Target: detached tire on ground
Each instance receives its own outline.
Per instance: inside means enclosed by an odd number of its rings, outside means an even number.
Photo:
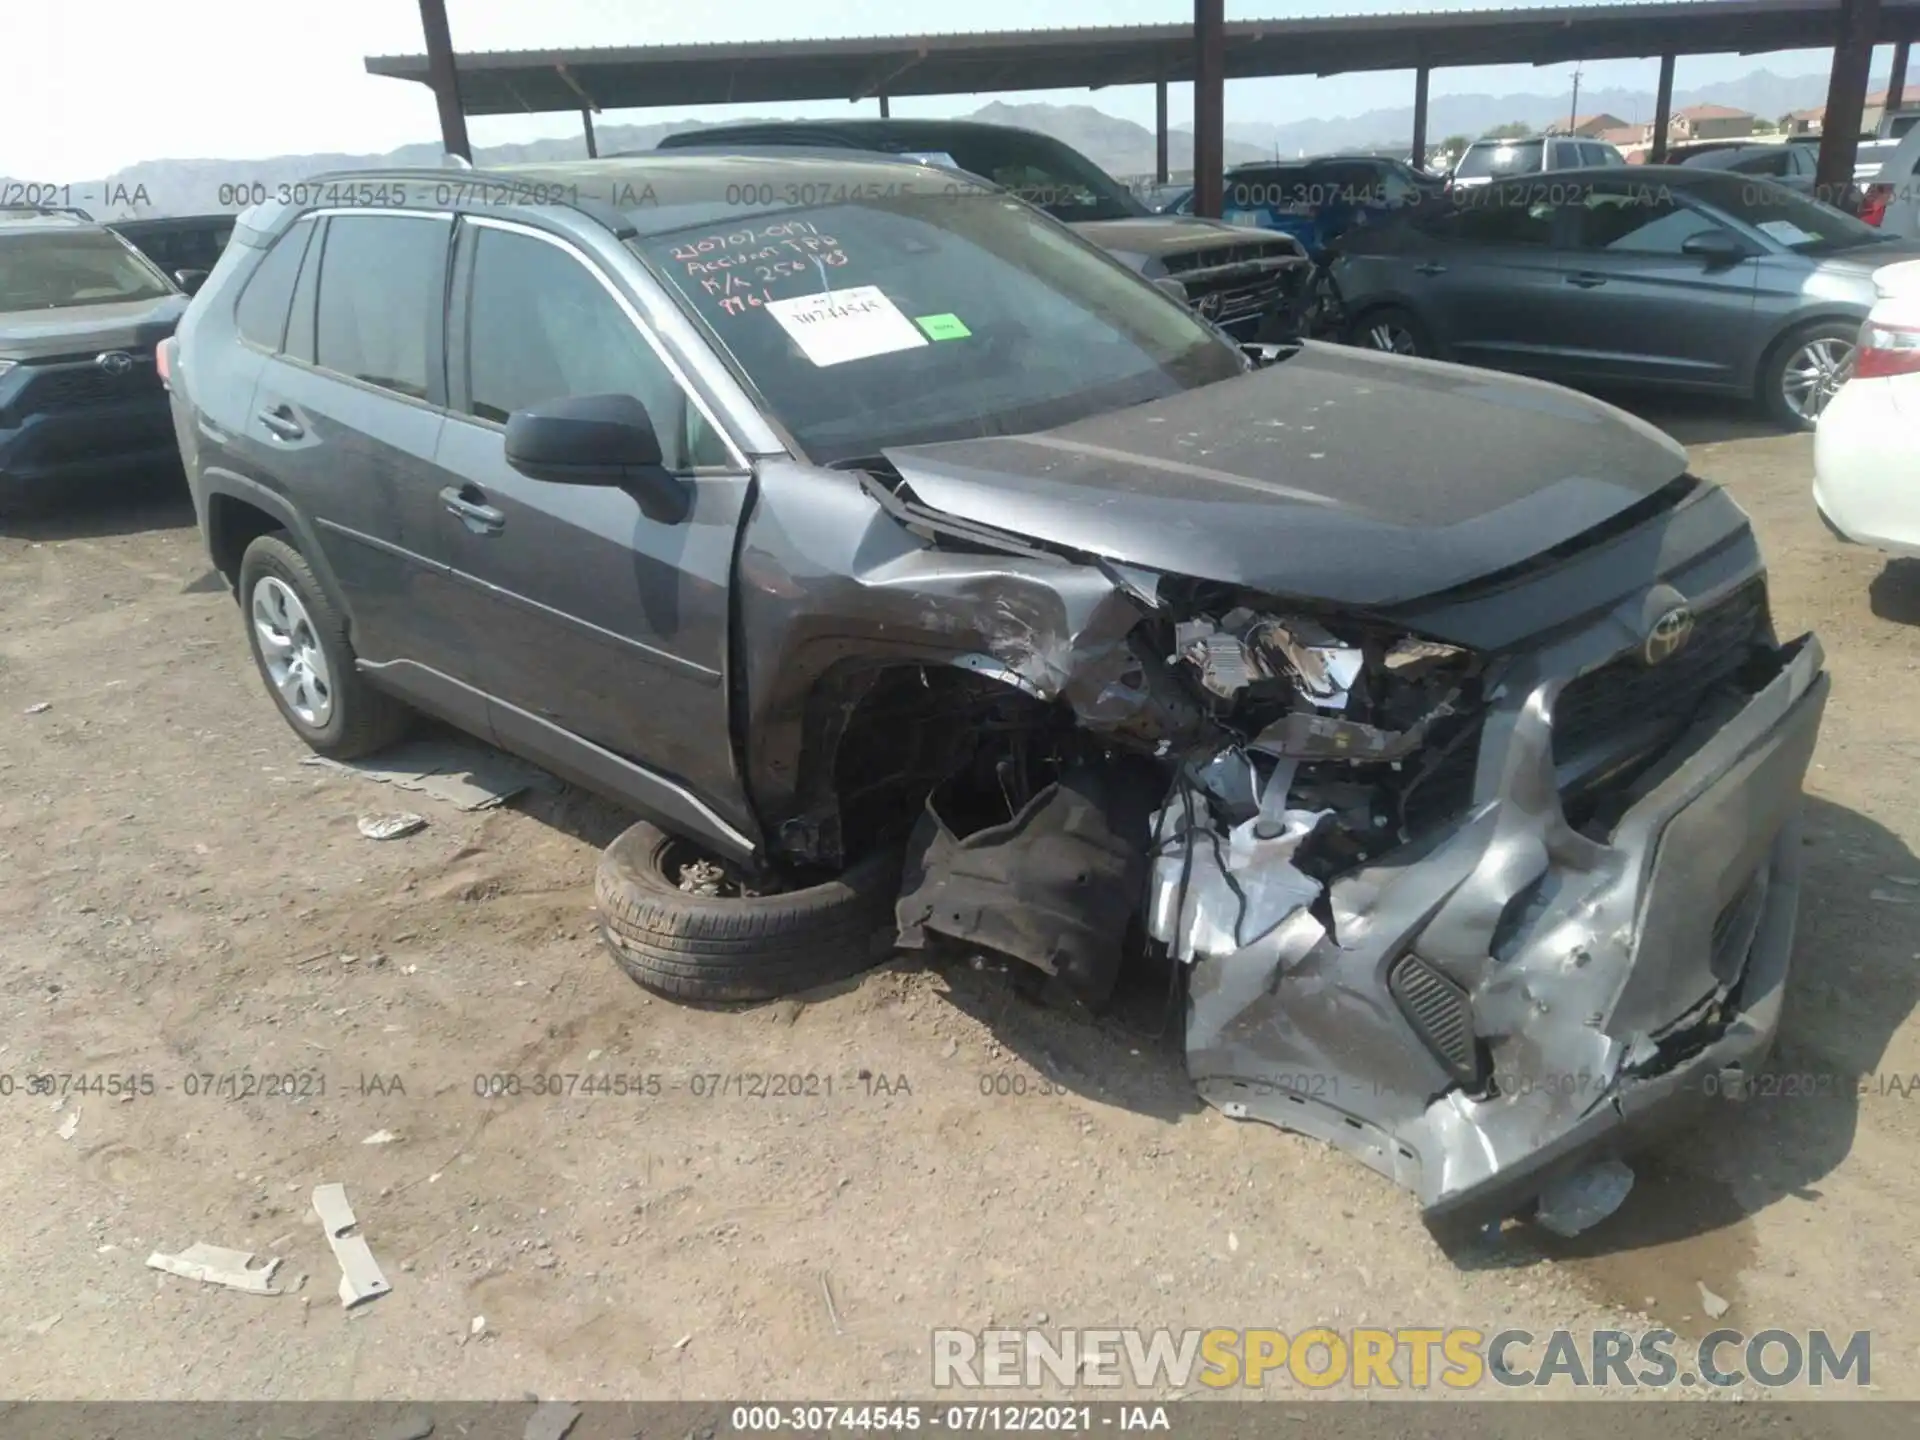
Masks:
[[[603,936],[617,963],[640,985],[670,998],[718,1003],[773,999],[859,974],[885,960],[893,948],[901,859],[897,850],[869,856],[826,883],[776,894],[725,896],[684,891],[677,882],[678,860],[699,849],[643,821],[626,830],[604,851],[596,873],[596,894]]]

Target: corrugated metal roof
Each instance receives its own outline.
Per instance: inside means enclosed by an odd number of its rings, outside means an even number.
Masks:
[[[1192,72],[1192,25],[1166,24],[515,51],[463,52],[457,56],[463,107],[470,115],[575,110],[587,99],[602,109],[712,103],[769,102],[1068,88],[1189,80]],[[1228,78],[1645,56],[1825,47],[1836,39],[1841,0],[1635,0],[1631,3],[1486,10],[1344,15],[1228,22],[1224,30]],[[1920,39],[1920,0],[1882,0],[1879,40]],[[365,67],[373,74],[427,81],[425,55],[368,57]]]

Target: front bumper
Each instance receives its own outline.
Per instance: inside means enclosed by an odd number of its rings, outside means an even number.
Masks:
[[[1841,538],[1897,555],[1920,556],[1920,448],[1913,439],[1920,424],[1920,383],[1905,376],[1850,380],[1830,401],[1816,428],[1814,502],[1821,520]],[[1904,383],[1914,394],[1903,397],[1899,388]]]
[[[1292,953],[1282,925],[1277,944],[1195,964],[1189,994],[1188,1065],[1201,1095],[1231,1117],[1260,1120],[1328,1140],[1417,1193],[1429,1224],[1454,1224],[1518,1213],[1556,1176],[1628,1148],[1720,1095],[1736,1096],[1770,1049],[1778,1026],[1799,893],[1794,820],[1829,687],[1818,640],[1809,635],[1777,651],[1779,670],[1757,688],[1708,702],[1709,715],[1672,747],[1618,820],[1600,839],[1574,830],[1565,817],[1553,755],[1551,709],[1563,682],[1520,674],[1491,718],[1481,762],[1484,800],[1459,827],[1414,854],[1400,852],[1333,882],[1331,934],[1300,926]],[[1452,995],[1485,1063],[1481,1078],[1464,1085],[1412,1020],[1425,1003]],[[1428,980],[1411,1007],[1393,978],[1411,964]]]
[[[114,404],[29,414],[12,426],[0,426],[0,477],[11,490],[51,488],[67,482],[180,463],[166,392],[157,390],[153,395]]]

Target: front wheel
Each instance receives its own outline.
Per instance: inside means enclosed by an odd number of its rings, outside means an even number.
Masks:
[[[1410,356],[1434,356],[1435,345],[1420,319],[1401,307],[1385,307],[1366,312],[1348,325],[1346,335],[1347,344],[1382,352]]]
[[[1812,431],[1827,405],[1851,375],[1858,327],[1841,322],[1819,322],[1793,332],[1776,346],[1763,369],[1760,398],[1774,421],[1790,431]]]

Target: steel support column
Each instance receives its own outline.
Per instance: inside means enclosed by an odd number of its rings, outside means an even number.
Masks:
[[[1165,185],[1169,182],[1169,139],[1168,90],[1167,81],[1156,81],[1156,184]]]
[[[1650,148],[1647,158],[1649,163],[1660,164],[1667,160],[1672,112],[1672,96],[1676,57],[1670,54],[1661,56],[1657,88],[1654,122]]]
[[[1416,167],[1424,169],[1426,164],[1429,99],[1430,68],[1422,65],[1416,71],[1411,160]]]
[[[1909,58],[1910,42],[1902,41],[1894,46],[1890,79],[1883,114],[1889,114],[1900,108],[1904,101]]]
[[[1823,198],[1842,196],[1852,183],[1867,86],[1870,82],[1874,37],[1880,16],[1880,0],[1841,0],[1840,26],[1831,71],[1816,174],[1816,193]]]
[[[591,158],[598,158],[597,142],[591,110],[583,106],[580,112],[583,127],[587,156]]]
[[[436,98],[444,151],[471,161],[472,157],[460,98],[457,73],[444,0],[418,0],[428,58],[430,82]]]
[[[1224,192],[1224,0],[1195,0],[1194,123],[1193,159],[1194,167],[1194,214],[1217,219],[1222,216]]]
[[[890,118],[890,109],[888,97],[884,93],[878,96],[880,114],[882,118]]]

